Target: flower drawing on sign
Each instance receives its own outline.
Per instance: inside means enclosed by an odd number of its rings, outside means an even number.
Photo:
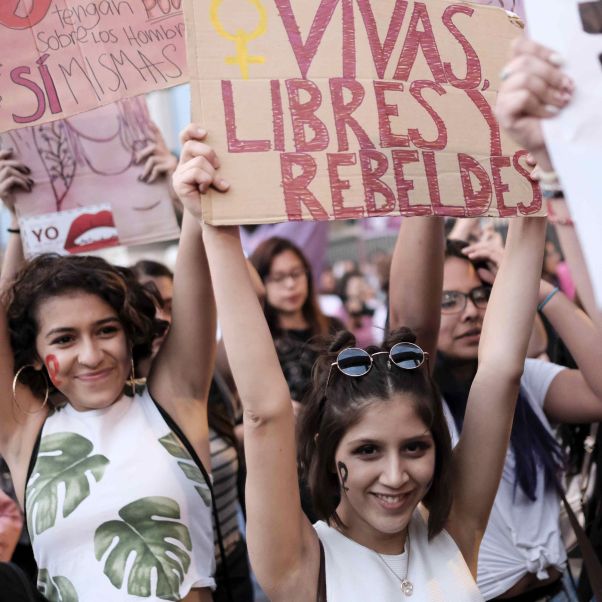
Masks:
[[[34,143],[50,182],[55,201],[56,211],[62,211],[63,204],[79,168],[90,171],[96,175],[113,176],[124,173],[134,165],[136,153],[150,143],[153,138],[152,130],[149,118],[139,98],[118,102],[119,113],[115,128],[105,135],[84,131],[76,125],[76,118],[61,120],[32,127]],[[125,152],[119,153],[111,153],[111,164],[99,164],[95,157],[101,156],[98,148],[115,143]]]

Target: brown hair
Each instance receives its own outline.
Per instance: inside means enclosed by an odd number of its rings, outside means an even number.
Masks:
[[[301,465],[310,487],[315,512],[320,519],[342,525],[336,509],[340,501],[340,483],[335,467],[335,453],[346,431],[360,421],[366,408],[372,403],[386,403],[395,395],[400,393],[412,395],[418,415],[431,432],[435,443],[435,469],[431,487],[422,501],[429,510],[428,529],[429,537],[433,537],[443,529],[451,508],[452,499],[451,480],[451,441],[439,393],[426,365],[414,370],[389,368],[385,356],[377,356],[367,376],[355,378],[346,376],[330,366],[341,349],[355,346],[355,337],[347,331],[340,331],[314,365],[312,388],[306,397],[298,428],[298,443]],[[366,349],[370,353],[385,350],[400,342],[415,342],[416,337],[408,328],[402,328],[391,333],[381,348],[373,346]],[[330,379],[327,392],[325,386],[330,372]]]
[[[275,257],[287,251],[293,252],[300,260],[305,270],[308,284],[308,292],[307,297],[302,307],[303,316],[308,323],[313,335],[328,335],[329,323],[327,318],[321,311],[315,292],[315,287],[311,267],[307,259],[299,248],[289,240],[278,237],[271,237],[261,243],[249,258],[262,280],[265,284]],[[266,296],[264,308],[265,317],[273,337],[278,337],[281,333],[278,318],[278,310],[270,305]]]
[[[125,331],[127,342],[131,345],[134,363],[151,355],[152,341],[165,331],[165,322],[155,319],[155,305],[153,295],[139,284],[131,270],[113,266],[100,258],[89,256],[62,256],[51,254],[45,254],[39,256],[26,265],[17,276],[13,285],[6,295],[7,319],[14,361],[15,372],[23,366],[39,361],[36,348],[36,339],[38,332],[37,311],[41,303],[50,298],[78,291],[96,295],[114,309]],[[43,398],[46,385],[40,374],[31,370],[25,370],[19,380],[28,385],[34,394]]]

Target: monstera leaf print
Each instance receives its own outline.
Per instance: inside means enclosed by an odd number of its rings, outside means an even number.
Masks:
[[[96,530],[94,541],[96,559],[104,563],[104,573],[116,588],[121,589],[126,575],[126,566],[132,565],[127,580],[127,592],[131,595],[146,597],[153,595],[151,588],[154,571],[156,575],[156,597],[167,600],[179,600],[179,590],[190,565],[189,551],[193,549],[188,528],[180,522],[180,509],[176,501],[165,497],[146,497],[129,504],[122,508],[118,513],[122,520],[115,520],[104,523]],[[132,552],[136,552],[133,562],[128,561]]]
[[[196,483],[195,488],[201,497],[206,506],[209,507],[211,503],[211,496],[209,487],[201,471],[192,458],[188,451],[177,436],[172,431],[168,434],[158,440],[168,452],[171,455],[179,459],[178,465],[188,479]]]
[[[63,482],[65,489],[65,493],[62,509],[62,516],[67,518],[90,494],[89,473],[99,483],[110,460],[101,454],[91,455],[93,443],[84,437],[74,433],[56,433],[42,437],[36,463],[26,491],[26,505],[30,534],[33,537],[54,526],[57,518],[58,506],[58,487]]]
[[[77,593],[71,581],[67,577],[59,576],[51,577],[46,569],[40,569],[38,573],[38,590],[51,602],[79,602]]]

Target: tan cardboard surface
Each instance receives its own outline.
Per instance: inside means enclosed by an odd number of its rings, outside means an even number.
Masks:
[[[255,0],[235,3],[224,0],[184,0],[194,119],[210,131],[208,141],[220,155],[222,175],[233,184],[226,196],[210,191],[205,202],[205,219],[215,224],[262,223],[302,219],[339,219],[383,215],[501,215],[532,214],[542,209],[538,188],[530,183],[524,154],[499,129],[492,112],[499,82],[499,73],[507,58],[510,41],[521,33],[520,24],[500,9],[473,4],[430,0],[426,3],[402,0]]]

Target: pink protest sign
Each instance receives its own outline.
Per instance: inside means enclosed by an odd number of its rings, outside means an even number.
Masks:
[[[145,243],[176,238],[179,233],[165,178],[155,184],[147,184],[139,180],[144,166],[135,164],[135,154],[153,140],[154,134],[143,97],[117,102],[77,116],[11,132],[0,137],[0,146],[13,148],[17,157],[30,168],[35,185],[30,193],[22,192],[17,195],[17,209],[25,254],[29,257],[45,252],[67,253],[85,253],[112,246]]]
[[[176,85],[187,81],[183,17],[179,0],[0,0],[0,132],[63,118],[124,98]]]

